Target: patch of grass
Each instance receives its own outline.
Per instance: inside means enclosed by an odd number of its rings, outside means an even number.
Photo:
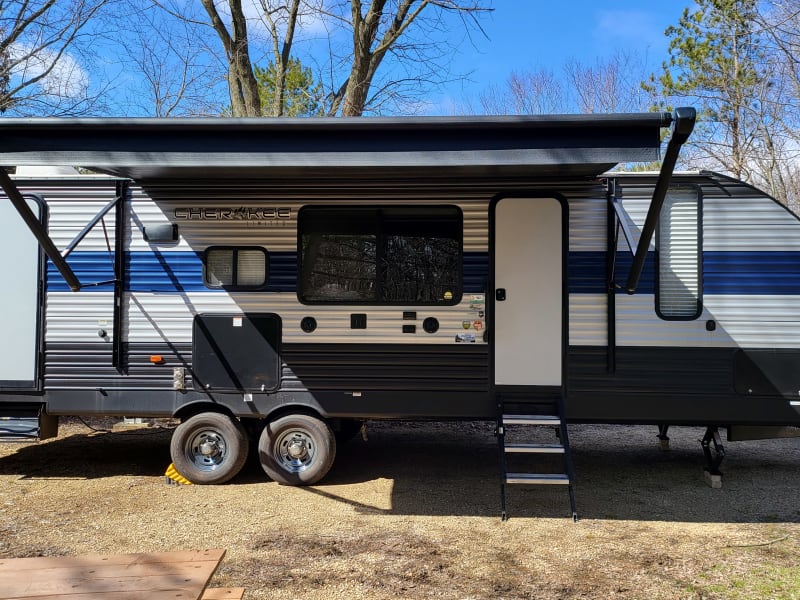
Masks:
[[[742,573],[738,573],[728,583],[699,584],[694,586],[694,592],[701,592],[703,596],[719,597],[734,600],[759,600],[767,598],[778,600],[800,600],[800,566],[761,566]],[[706,579],[706,575],[702,573],[701,578]]]

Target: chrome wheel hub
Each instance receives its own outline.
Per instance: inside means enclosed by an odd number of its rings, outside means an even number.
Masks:
[[[215,430],[203,430],[198,432],[189,438],[185,446],[185,453],[187,458],[199,469],[203,471],[210,471],[215,469],[225,460],[226,452],[226,443],[224,438]]]
[[[305,431],[299,430],[291,430],[285,432],[278,437],[275,443],[276,453],[278,459],[284,469],[290,472],[300,472],[306,470],[313,463],[315,454],[315,445],[314,441]]]

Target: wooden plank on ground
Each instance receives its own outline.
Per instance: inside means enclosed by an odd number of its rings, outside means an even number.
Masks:
[[[0,558],[0,572],[6,571],[15,572],[30,569],[40,570],[49,566],[56,567],[68,567],[99,563],[121,565],[156,563],[163,564],[208,560],[221,561],[225,553],[225,549],[208,549],[204,550],[198,550],[155,553],[111,554],[113,555],[94,554],[75,556],[47,557],[17,558]]]
[[[201,600],[242,600],[246,588],[207,588],[201,597]]]
[[[99,593],[84,593],[70,594],[67,596],[60,594],[56,595],[36,596],[3,597],[3,600],[187,600],[185,599],[194,600],[198,597],[194,595],[194,591],[186,592],[178,590],[169,590],[165,591],[146,591],[124,592]]]
[[[200,598],[224,553],[224,549],[208,551],[104,556],[98,555],[56,558],[48,557],[39,558],[40,569],[35,569],[36,559],[3,559],[3,567],[0,571],[0,599],[20,598],[44,600],[50,598],[67,596],[72,600],[94,600],[105,599],[132,600],[136,598],[159,600],[168,598],[186,600]],[[22,561],[23,569],[12,571],[14,561]]]

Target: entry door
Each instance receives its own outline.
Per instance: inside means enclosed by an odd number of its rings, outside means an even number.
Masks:
[[[562,386],[563,328],[564,324],[563,239],[563,211],[561,202],[554,198],[503,198],[494,205],[493,258],[494,273],[493,348],[494,382],[496,386]]]
[[[10,201],[4,197],[0,197],[0,272],[4,281],[0,299],[0,334],[2,341],[0,348],[0,390],[33,389],[38,385],[37,364],[39,341],[39,323],[40,301],[39,287],[40,269],[40,252],[38,243]],[[28,199],[28,205],[34,213],[41,218],[41,207],[35,200]]]

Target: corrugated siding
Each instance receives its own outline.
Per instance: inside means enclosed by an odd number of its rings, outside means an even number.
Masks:
[[[58,249],[64,249],[93,217],[115,197],[116,180],[112,178],[86,176],[73,179],[43,180],[16,180],[18,188],[24,193],[41,193],[47,203],[49,214],[48,231]],[[82,251],[107,252],[109,247],[114,250],[114,210],[104,217],[105,231],[102,222],[98,224],[77,247]]]
[[[370,344],[350,345],[343,347],[304,344],[287,346],[283,355],[282,390],[322,389],[350,391],[356,390],[413,391],[439,390],[453,392],[488,391],[488,363],[486,351],[476,346],[461,346],[448,350],[440,347],[428,346],[410,351],[401,346],[378,346]]]
[[[648,346],[677,346],[681,345],[795,348],[800,346],[800,220],[766,195],[746,185],[718,176],[685,175],[674,178],[674,183],[695,183],[702,189],[703,282],[703,312],[697,320],[688,322],[661,321],[656,318],[653,296],[617,296],[617,333],[619,345]],[[618,188],[626,210],[638,228],[643,224],[655,181],[654,176],[621,176]],[[619,246],[620,258],[631,253],[622,241]],[[709,319],[715,322],[716,330],[708,333],[704,327]],[[617,281],[624,281],[624,273],[618,273]],[[680,266],[691,270],[691,261]]]
[[[455,335],[467,333],[464,326],[480,318],[467,308],[475,293],[483,293],[488,277],[488,229],[489,201],[504,187],[521,195],[519,182],[462,188],[451,184],[418,186],[380,184],[357,186],[340,182],[328,186],[271,186],[250,182],[211,186],[177,181],[133,191],[130,243],[130,300],[128,313],[131,341],[155,340],[162,336],[181,341],[191,339],[191,317],[201,312],[277,312],[284,320],[284,339],[289,343],[355,343],[366,340],[377,343],[457,344]],[[294,291],[296,272],[296,213],[305,205],[373,205],[377,202],[389,204],[456,204],[464,214],[464,300],[456,307],[390,307],[304,306],[297,301]],[[198,270],[199,254],[210,245],[258,245],[270,252],[270,290],[287,293],[250,293],[204,292]],[[598,183],[573,183],[526,187],[531,196],[548,196],[554,188],[570,198],[570,225],[576,249],[604,250],[604,200]],[[147,244],[141,231],[146,225],[168,223],[178,211],[201,206],[230,210],[241,207],[291,209],[292,218],[259,222],[204,220],[178,220],[181,240],[174,244]],[[351,313],[367,313],[368,330],[350,330]],[[312,334],[303,333],[298,326],[301,318],[312,315],[318,322],[318,329]],[[422,321],[430,315],[439,319],[441,327],[435,335],[422,332]],[[402,321],[402,311],[417,311],[417,321]],[[483,343],[483,329],[468,329],[478,344]],[[402,325],[416,324],[416,334],[402,334]],[[182,295],[158,293],[183,290]]]
[[[104,330],[108,335],[107,339],[110,353],[111,340],[113,335],[112,327],[113,319],[113,292],[82,292],[49,292],[46,299],[47,305],[47,316],[45,322],[45,339],[47,343],[54,342],[103,342],[97,332]]]
[[[488,197],[481,203],[457,193],[430,193],[422,198],[420,192],[377,190],[369,195],[338,192],[334,187],[327,192],[311,190],[306,193],[297,192],[278,194],[267,186],[227,186],[216,188],[209,199],[209,189],[201,191],[193,187],[159,188],[154,203],[141,188],[134,188],[133,194],[130,245],[131,251],[156,249],[162,252],[194,250],[201,251],[210,245],[250,245],[263,246],[272,252],[295,252],[297,244],[297,213],[303,206],[333,204],[360,206],[371,206],[377,203],[396,204],[450,204],[459,206],[464,216],[464,252],[486,252],[488,248]],[[227,209],[246,208],[287,208],[292,210],[292,218],[257,221],[175,220],[173,211],[201,206]],[[180,243],[167,245],[149,244],[143,240],[142,228],[150,224],[161,224],[175,221],[180,225]]]
[[[130,285],[134,290],[122,310],[130,341],[146,344],[191,342],[191,317],[201,312],[276,312],[283,316],[286,343],[372,343],[456,345],[455,337],[476,315],[467,308],[471,293],[456,307],[326,307],[301,305],[294,294],[296,230],[294,221],[274,227],[254,227],[243,221],[226,231],[216,222],[180,223],[181,240],[173,244],[149,244],[143,240],[142,227],[168,222],[174,208],[201,205],[225,207],[252,206],[293,208],[293,215],[304,204],[361,204],[418,202],[459,205],[464,212],[465,290],[483,289],[488,273],[488,213],[490,200],[501,192],[549,195],[554,189],[570,199],[570,344],[602,346],[606,345],[605,250],[605,200],[603,187],[591,182],[553,182],[538,186],[530,182],[495,180],[460,188],[455,182],[419,185],[363,184],[270,185],[245,182],[222,186],[181,181],[146,190],[133,187],[129,231]],[[652,257],[636,297],[617,294],[618,344],[636,346],[705,346],[800,347],[800,223],[784,209],[745,186],[726,186],[728,192],[704,180],[704,312],[698,320],[686,323],[661,321],[655,315]],[[76,293],[56,291],[60,277],[51,270],[46,334],[49,343],[102,343],[96,333],[102,328],[111,336],[112,299],[109,286]],[[235,293],[204,291],[197,267],[202,248],[228,243],[262,245],[270,251],[271,293]],[[51,211],[51,230],[62,249],[114,195],[115,179],[87,179],[24,183],[23,190],[43,192]],[[71,261],[91,278],[110,279],[113,256],[109,254],[103,229],[99,225],[77,249]],[[635,223],[643,223],[652,190],[652,180],[622,184],[623,203]],[[622,241],[617,263],[617,282],[625,280],[631,253]],[[368,314],[369,329],[351,331],[349,315],[355,312]],[[421,322],[429,315],[441,321],[441,331],[433,335],[422,333]],[[298,325],[304,316],[314,316],[320,325],[314,334],[303,334]],[[114,245],[113,219],[111,213],[105,218],[109,244]],[[417,310],[417,321],[402,322],[402,311]],[[402,324],[417,324],[417,334],[402,334]],[[705,321],[715,319],[717,331],[706,332]],[[765,285],[783,297],[762,293]],[[471,331],[480,345],[483,332]],[[196,285],[196,291],[177,293]]]
[[[119,372],[112,364],[111,345],[103,342],[58,342],[47,343],[45,358],[45,390],[87,389],[86,405],[91,406],[93,391],[102,388],[134,388],[158,390],[171,390],[173,385],[173,367],[191,366],[191,345],[170,343],[125,346],[126,365],[124,374]],[[165,361],[160,364],[150,363],[150,356],[154,354],[163,355]],[[187,382],[191,386],[191,373],[187,370]]]
[[[48,212],[48,231],[56,246],[62,251],[104,207],[115,198],[117,179],[99,176],[77,176],[73,177],[32,179],[18,178],[16,183],[22,193],[40,193],[46,201]],[[78,342],[95,343],[110,350],[111,344],[113,313],[113,284],[108,284],[98,287],[86,287],[82,292],[48,292],[46,299],[45,339],[47,344],[58,342]],[[81,283],[85,285],[114,279],[115,214],[113,209],[87,234],[66,261],[80,276]],[[68,289],[59,273],[48,263],[47,277],[49,290],[61,288]],[[102,329],[109,335],[105,343],[97,334]]]
[[[360,342],[381,343],[454,344],[456,335],[466,333],[462,323],[472,323],[478,316],[467,308],[471,295],[467,295],[459,306],[452,307],[312,306],[299,304],[295,294],[275,293],[204,293],[198,292],[179,295],[135,293],[129,295],[126,321],[131,342],[162,341],[189,342],[191,338],[193,316],[202,313],[221,313],[272,312],[280,315],[283,322],[283,340],[288,343],[356,343]],[[350,329],[350,316],[353,312],[367,314],[368,329]],[[440,323],[440,329],[434,334],[425,333],[422,328],[423,319],[434,316]],[[318,325],[314,333],[304,333],[300,328],[300,321],[307,316],[314,317]],[[416,334],[406,334],[402,332],[403,325],[416,325]],[[416,320],[403,320],[403,311],[416,311]],[[483,330],[477,331],[473,328],[477,343],[482,343]]]

